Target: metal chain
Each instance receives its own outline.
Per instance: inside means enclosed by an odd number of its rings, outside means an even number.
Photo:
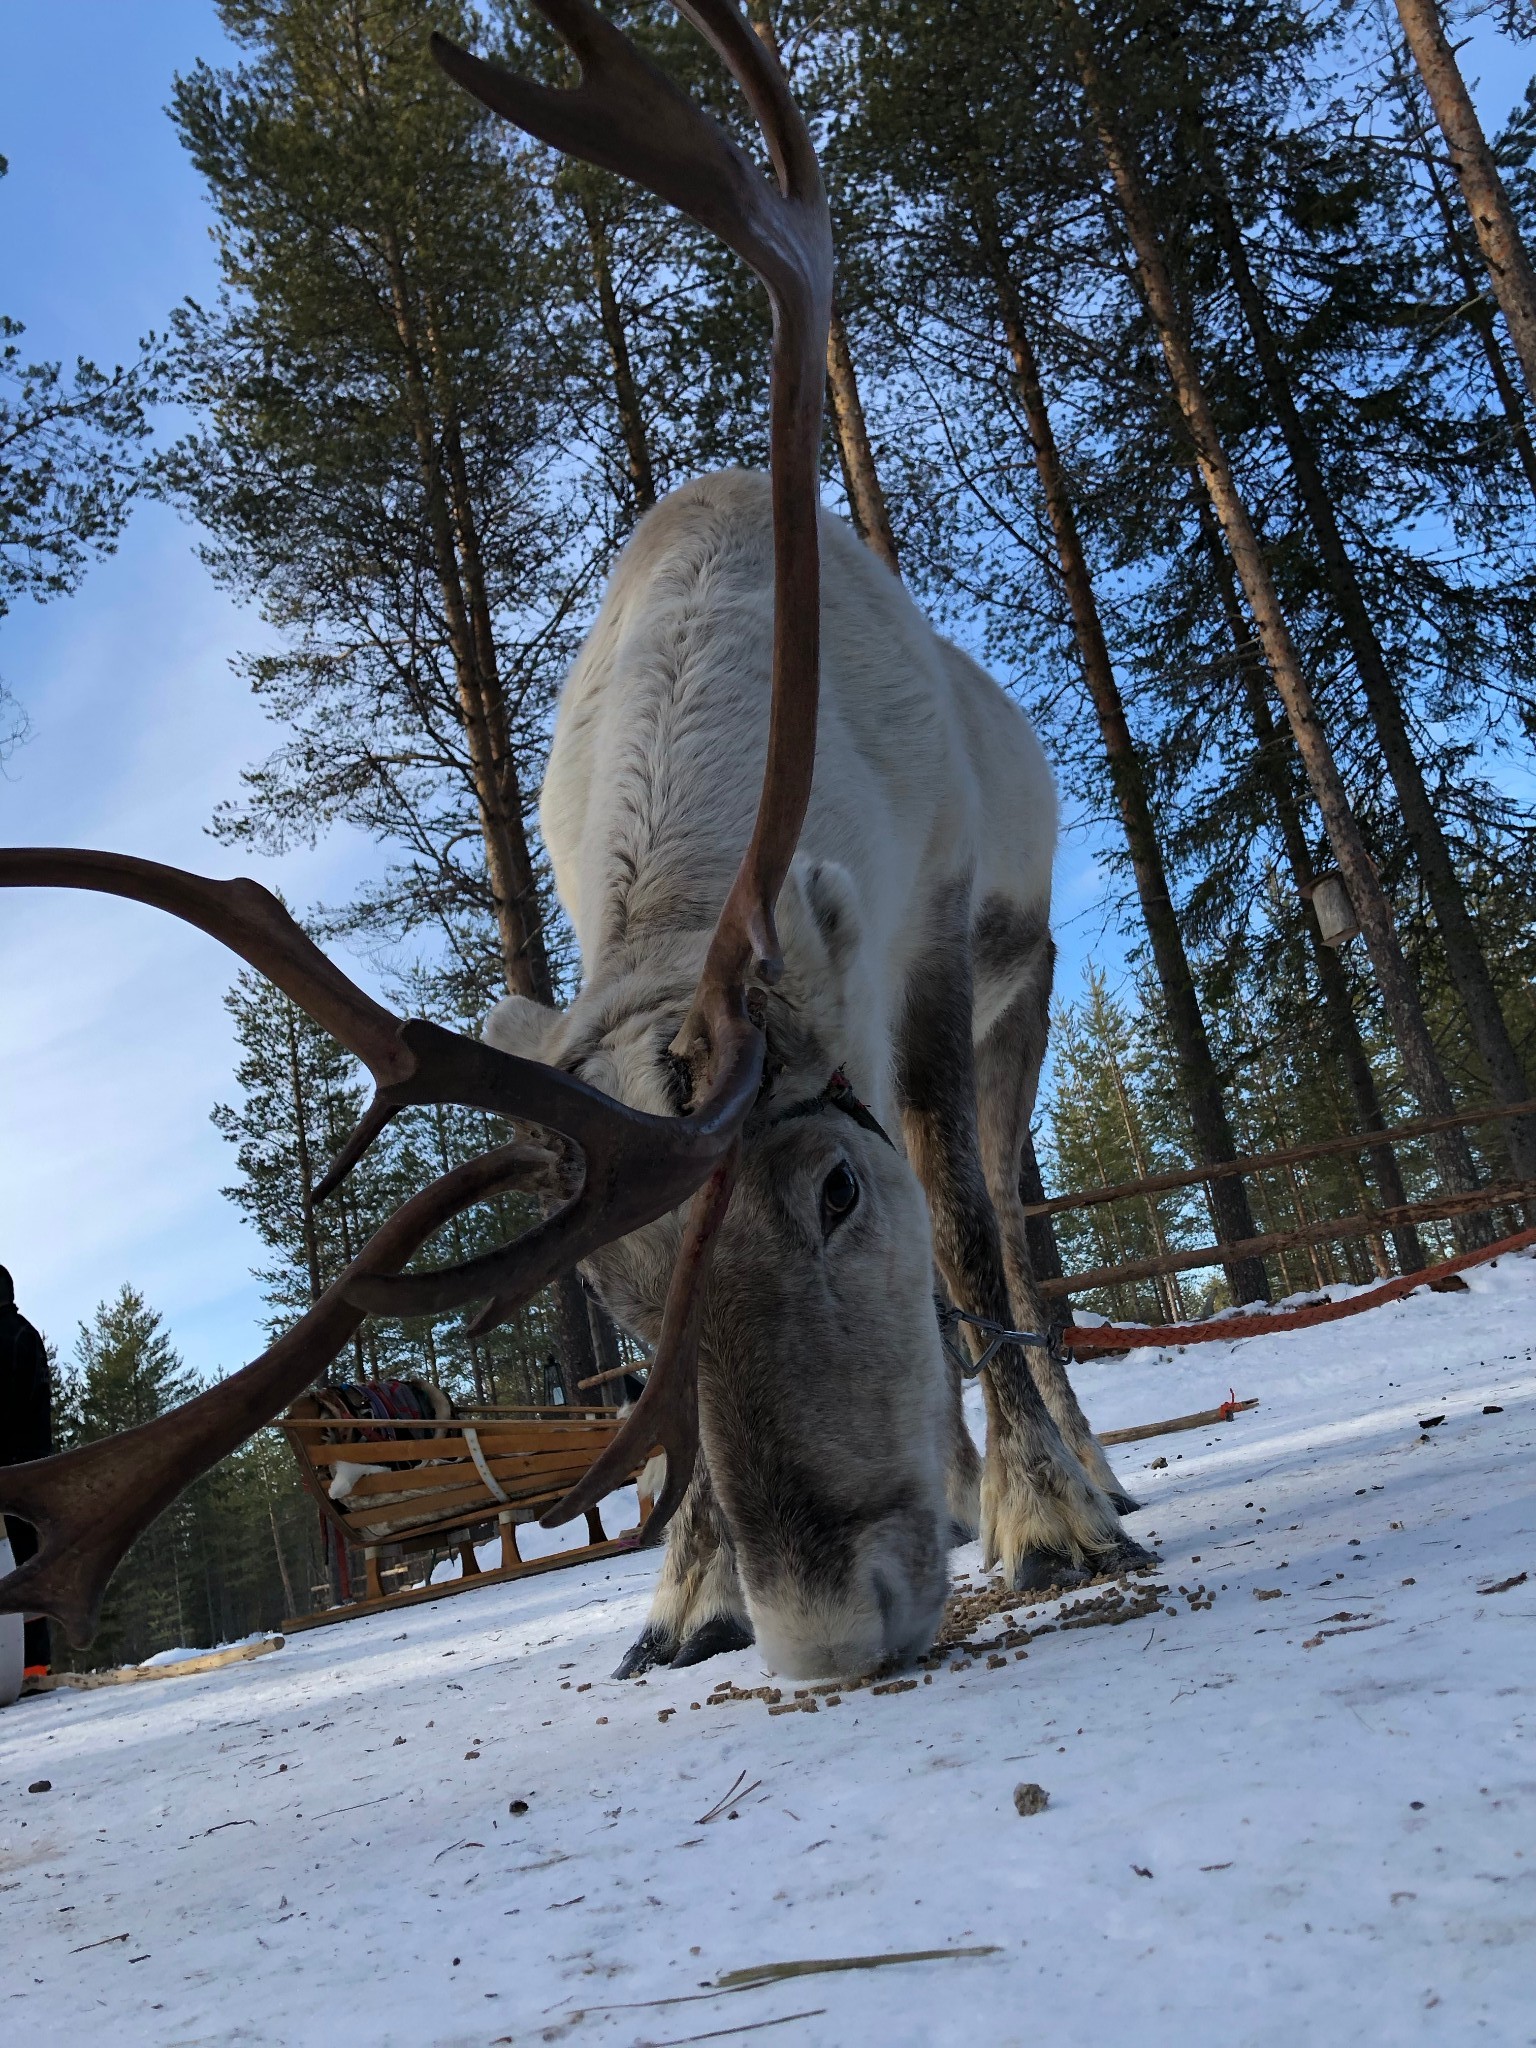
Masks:
[[[936,1298],[935,1303],[943,1345],[964,1376],[971,1377],[980,1373],[1004,1344],[1035,1345],[1055,1354],[1055,1342],[1050,1334],[1012,1329],[988,1319],[964,1311]],[[992,1336],[992,1340],[980,1357],[973,1361],[963,1347],[956,1344],[950,1332],[954,1325],[964,1322]]]

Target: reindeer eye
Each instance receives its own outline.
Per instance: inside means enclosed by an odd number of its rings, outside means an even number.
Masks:
[[[829,1174],[823,1185],[821,1196],[821,1225],[824,1237],[828,1237],[853,1211],[859,1199],[859,1184],[852,1170],[845,1161],[840,1161]]]

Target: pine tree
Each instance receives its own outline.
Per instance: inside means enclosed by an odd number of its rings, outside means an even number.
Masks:
[[[1014,404],[989,424],[994,441],[1011,427],[1033,460],[1080,677],[1097,723],[1103,752],[1091,765],[1097,809],[1107,794],[1121,832],[1200,1156],[1212,1162],[1234,1157],[1232,1133],[1170,884],[1142,757],[1130,727],[1046,390],[1042,345],[1059,331],[1060,280],[1072,257],[1042,224],[1041,188],[1062,211],[1092,188],[1075,135],[1062,124],[1062,96],[1039,87],[1036,68],[1016,61],[1038,45],[1038,26],[1020,25],[1016,10],[977,6],[960,36],[921,7],[868,13],[861,56],[866,84],[857,131],[844,139],[842,150],[918,215],[911,252],[889,272],[921,320],[945,323],[964,347],[989,326],[995,338],[988,382],[994,386],[999,355],[1010,367]],[[1253,1237],[1255,1229],[1241,1180],[1226,1177],[1211,1184],[1216,1234],[1229,1243]],[[1232,1284],[1245,1300],[1266,1293],[1262,1262],[1235,1263]],[[976,400],[996,404],[985,385]],[[1000,47],[1016,62],[998,62]]]
[[[137,1289],[125,1283],[114,1300],[100,1302],[90,1322],[79,1324],[72,1366],[62,1374],[56,1401],[56,1434],[60,1449],[107,1438],[150,1421],[197,1391],[155,1312]],[[114,1576],[92,1652],[94,1662],[137,1661],[159,1649],[186,1642],[195,1609],[188,1539],[191,1508],[186,1495],[139,1537]]]
[[[20,344],[25,324],[0,313],[0,620],[22,596],[41,603],[77,590],[91,560],[113,552],[148,467],[149,410],[157,395],[158,341],[147,337],[134,364],[105,371],[81,356],[68,376],[59,361],[25,360]],[[21,710],[0,683],[0,760],[25,728]],[[7,160],[0,155],[0,180],[8,174]]]
[[[260,603],[289,645],[245,664],[253,686],[292,735],[247,779],[246,801],[220,813],[221,835],[272,850],[343,820],[406,852],[395,872],[352,909],[350,922],[395,936],[434,929],[480,998],[497,985],[548,1000],[553,974],[525,813],[535,784],[550,691],[593,565],[582,546],[583,493],[550,454],[564,368],[560,261],[545,246],[551,216],[532,165],[506,149],[496,123],[431,62],[423,17],[411,0],[229,0],[221,14],[245,61],[225,74],[200,66],[176,83],[174,118],[215,204],[225,289],[215,307],[186,306],[177,320],[179,389],[204,425],[167,463],[169,481],[212,536],[206,554],[218,575]],[[465,37],[469,20],[450,11],[438,25]]]

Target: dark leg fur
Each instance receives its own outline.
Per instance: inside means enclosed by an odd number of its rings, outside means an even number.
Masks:
[[[658,1664],[687,1666],[728,1650],[746,1648],[754,1639],[730,1545],[715,1499],[707,1467],[701,1452],[691,1484],[668,1531],[667,1548],[647,1625],[615,1671],[617,1679],[635,1676]]]
[[[1025,1218],[1019,1192],[1021,1159],[1045,1049],[1054,952],[1048,933],[1040,933],[1017,964],[1022,987],[975,1050],[978,1132],[983,1169],[998,1224],[1015,1328],[1046,1329],[1049,1311],[1036,1291]],[[1138,1508],[1120,1485],[1090,1427],[1061,1362],[1041,1348],[1029,1352],[1030,1369],[1036,1385],[1059,1430],[1091,1478],[1121,1515]]]
[[[936,1259],[956,1305],[995,1322],[1012,1323],[1012,1314],[998,1225],[984,1177],[978,1141],[973,1057],[970,947],[961,919],[969,889],[956,887],[947,931],[938,932],[910,989],[902,1025],[898,1077],[907,1150],[929,1201]],[[1061,1565],[1098,1567],[1121,1554],[1127,1542],[1109,1503],[1067,1446],[1042,1397],[1023,1348],[1007,1346],[982,1375],[990,1425],[981,1494],[983,1544],[989,1562],[997,1560],[1014,1580],[1043,1569],[1059,1583]]]

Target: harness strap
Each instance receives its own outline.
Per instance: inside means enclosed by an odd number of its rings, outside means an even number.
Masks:
[[[463,1435],[477,1470],[484,1484],[498,1502],[505,1505],[511,1505],[511,1498],[502,1487],[491,1471],[481,1446],[476,1429],[466,1425],[463,1430]]]

